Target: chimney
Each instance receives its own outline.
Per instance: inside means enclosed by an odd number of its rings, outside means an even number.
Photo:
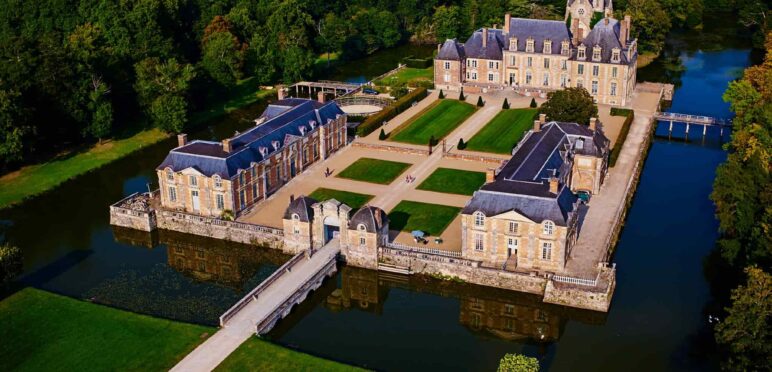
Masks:
[[[503,28],[505,33],[509,34],[510,30],[511,15],[510,13],[506,13],[505,15],[504,22],[504,26]]]
[[[319,91],[317,97],[318,102],[323,103],[325,103],[325,94],[323,91]]]
[[[546,122],[546,114],[542,113],[540,114],[539,115],[539,121],[542,125],[543,124]]]
[[[187,134],[183,133],[181,133],[177,135],[178,142],[178,146],[181,147],[186,145],[187,143]]]
[[[595,131],[596,130],[597,122],[597,118],[594,117],[590,118],[589,127],[589,128],[591,131]]]
[[[625,14],[624,19],[621,23],[620,32],[620,41],[624,49],[625,46],[626,47],[627,42],[629,39],[631,24],[631,17],[630,15],[626,15]]]
[[[494,30],[497,29],[498,24],[493,24],[493,27],[492,27]]]
[[[553,176],[549,178],[549,192],[557,195],[558,191],[559,183],[558,178],[557,178]]]
[[[488,31],[488,29],[487,28],[483,28],[482,31],[482,47],[485,48],[487,47]]]
[[[441,51],[442,45],[440,42],[437,46],[437,53],[439,53]]]
[[[223,139],[222,142],[223,151],[227,153],[230,153],[232,149],[231,146],[230,139]]]
[[[491,183],[495,181],[495,169],[491,168],[488,168],[486,171],[486,179],[485,183]]]
[[[535,132],[535,133],[540,131],[541,126],[541,122],[538,120],[536,120],[534,121],[533,132]]]

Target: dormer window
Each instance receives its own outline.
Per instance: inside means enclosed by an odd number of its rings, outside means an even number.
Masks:
[[[268,153],[268,148],[264,147],[259,147],[259,151],[261,155],[261,156],[265,157]]]
[[[485,215],[481,212],[478,211],[474,213],[474,226],[477,227],[484,227],[485,225]]]
[[[580,45],[578,49],[578,51],[577,58],[581,60],[587,59],[586,58],[586,48],[584,45]]]
[[[577,139],[576,143],[575,144],[575,149],[580,150],[582,150],[584,147],[584,140],[582,139]]]
[[[531,53],[535,52],[534,51],[534,40],[531,38],[530,37],[527,41],[526,48],[526,52]]]
[[[509,50],[513,51],[517,51],[517,45],[518,39],[514,37],[511,37],[509,43]]]
[[[618,48],[614,48],[612,51],[611,63],[612,62],[616,63],[620,62],[620,51]]]
[[[555,225],[554,224],[552,221],[545,221],[543,225],[543,234],[546,235],[551,235],[553,234]]]
[[[274,149],[274,150],[278,150],[279,146],[280,146],[280,142],[278,141],[272,141],[272,145]]]
[[[309,125],[312,131],[313,129],[314,131],[315,125],[316,127],[316,123],[315,121],[311,121],[309,124]]]
[[[170,181],[173,181],[174,179],[174,174],[172,170],[168,168],[166,170],[167,179]]]
[[[544,42],[543,49],[543,53],[546,54],[551,54],[552,48],[552,44],[551,40],[545,40]]]
[[[564,40],[562,43],[561,48],[561,54],[565,56],[568,56],[570,51],[569,47],[569,43],[568,40]]]
[[[365,232],[366,228],[364,224],[358,224],[357,229],[357,230]]]
[[[299,133],[300,131],[301,136],[304,136],[306,131],[306,128],[304,126],[300,126],[299,129]]]
[[[601,52],[602,48],[598,45],[597,45],[593,47],[593,51],[592,60],[595,61],[600,61],[601,57]]]
[[[213,177],[214,183],[215,188],[221,188],[222,186],[222,179],[217,175],[216,175]]]

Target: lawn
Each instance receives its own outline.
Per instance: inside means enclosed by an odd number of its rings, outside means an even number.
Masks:
[[[532,128],[537,109],[527,108],[502,110],[468,141],[466,149],[476,151],[504,154],[511,154],[512,149],[522,138],[527,131]]]
[[[335,199],[351,207],[353,211],[356,211],[373,198],[373,195],[362,194],[338,190],[323,188],[318,188],[312,192],[309,196],[319,201],[324,201],[330,199]]]
[[[383,86],[389,86],[395,83],[402,84],[406,84],[412,86],[422,81],[432,82],[434,72],[433,67],[423,69],[419,68],[411,68],[407,67],[400,70],[396,73],[374,82],[376,85]]]
[[[411,166],[411,164],[370,158],[360,158],[338,174],[337,177],[375,183],[382,184],[389,184]]]
[[[424,181],[417,187],[417,189],[447,193],[467,195],[471,195],[481,187],[485,182],[486,175],[482,172],[470,171],[446,168],[438,168]]]
[[[281,347],[254,337],[246,341],[222,362],[214,371],[365,371],[362,369],[323,359]]]
[[[0,302],[0,334],[4,335],[3,345],[0,349],[0,370],[32,371],[55,370],[87,371],[98,370],[121,370],[154,371],[168,370],[213,332],[213,328],[154,318],[73,299],[31,288],[27,288]]]
[[[395,132],[390,135],[389,139],[395,141],[423,145],[428,145],[429,141],[432,136],[437,140],[441,140],[456,128],[475,111],[475,106],[468,103],[449,99],[439,100],[395,130]]]
[[[420,230],[432,236],[439,236],[460,212],[462,208],[403,200],[389,212],[388,216],[390,221],[390,230],[407,231]]]

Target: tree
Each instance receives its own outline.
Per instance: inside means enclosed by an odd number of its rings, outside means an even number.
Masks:
[[[150,108],[150,116],[154,123],[160,128],[169,132],[178,133],[182,131],[186,122],[187,108],[187,103],[183,97],[176,95],[163,95],[154,100]]]
[[[466,144],[463,139],[464,138],[459,138],[459,143],[458,141],[457,148],[458,150],[462,150],[466,148]]]
[[[379,140],[386,140],[388,136],[383,128],[381,128],[381,130],[379,134]]]
[[[217,82],[227,87],[232,87],[241,78],[245,52],[248,46],[241,43],[237,37],[231,33],[231,25],[226,19],[220,16],[216,16],[205,29],[202,41],[202,54],[201,65],[206,72]]]
[[[99,142],[110,133],[113,119],[113,112],[112,103],[105,97],[110,93],[110,89],[102,82],[100,77],[92,76],[91,83],[92,89],[89,95],[88,109],[91,114],[91,119],[89,124],[85,129],[84,134],[96,138]]]
[[[535,98],[532,98],[531,102],[530,103],[530,107],[533,108],[537,108],[538,106],[537,101],[536,103]]]
[[[272,14],[268,17],[267,26],[268,49],[275,51],[278,62],[274,65],[282,68],[282,80],[287,84],[304,79],[311,74],[311,70],[315,57],[312,50],[309,35],[314,23],[312,18],[306,11],[305,3],[295,0],[288,0],[279,3]]]
[[[477,104],[476,102],[477,107],[482,107],[484,106],[484,102],[481,96],[478,96]]]
[[[17,247],[4,244],[0,246],[0,285],[4,285],[8,283],[21,273],[23,267],[21,250]]]
[[[583,88],[579,87],[574,87],[552,92],[548,96],[548,100],[540,106],[539,112],[547,115],[550,120],[568,122],[574,122],[587,125],[592,117],[597,117],[598,113],[597,107],[593,100],[592,96]]]
[[[508,101],[506,97],[502,105],[502,109],[504,109],[505,110],[510,108],[510,103],[509,105]]]
[[[519,354],[515,354],[507,353],[501,360],[498,368],[498,372],[538,372],[540,367],[537,358],[529,357]]]
[[[136,64],[135,68],[137,79],[134,87],[138,94],[140,103],[148,114],[154,125],[167,131],[178,132],[182,130],[186,121],[187,109],[187,103],[185,96],[189,88],[191,80],[196,76],[192,66],[188,64],[179,64],[174,58],[162,63],[158,58],[147,58]]]
[[[746,284],[733,290],[731,296],[732,306],[726,309],[728,314],[726,318],[717,325],[715,332],[717,342],[727,348],[729,352],[729,357],[725,364],[726,369],[739,371],[760,370],[769,367],[769,363],[772,358],[772,329],[769,325],[772,320],[772,276],[757,267],[750,267],[745,270],[747,277]]]
[[[10,90],[0,90],[0,164],[7,164],[11,162],[21,160],[24,148],[23,140],[26,135],[31,132],[31,128],[26,124],[25,113],[20,101],[21,95],[18,91]]]
[[[328,13],[325,17],[317,22],[316,28],[318,35],[316,39],[317,45],[319,45],[322,51],[326,52],[327,56],[327,66],[330,67],[330,53],[340,51],[348,33],[346,21],[337,16],[335,13]]]
[[[453,5],[447,6],[443,5],[436,8],[432,20],[437,41],[442,42],[447,39],[452,39],[461,36],[464,26],[460,7]]]
[[[639,47],[642,52],[646,52],[659,53],[664,45],[664,41],[667,34],[671,27],[670,15],[663,8],[660,1],[644,0],[628,0],[626,8],[620,11],[620,16],[624,14],[628,14],[635,20],[632,25],[631,34],[639,40]]]
[[[443,90],[441,89],[439,93],[439,94],[438,98],[440,99],[444,99],[445,97]]]
[[[461,101],[465,101],[466,98],[463,91],[463,88],[462,88],[459,95],[459,100]]]

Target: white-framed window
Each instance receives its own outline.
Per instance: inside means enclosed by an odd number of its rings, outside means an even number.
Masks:
[[[507,238],[507,248],[512,249],[517,249],[519,243],[517,238],[513,238],[509,237],[511,238]]]
[[[546,57],[543,60],[543,65],[545,69],[551,68],[550,67],[550,59]]]
[[[489,69],[493,69],[495,64],[494,65],[494,61],[488,61],[488,67]]]
[[[543,234],[546,235],[552,235],[554,232],[554,228],[555,226],[553,222],[551,221],[545,221],[543,224]]]
[[[561,63],[561,70],[567,70],[567,60],[562,60]]]
[[[618,67],[613,67],[612,70],[612,78],[616,78],[618,74]]]
[[[583,45],[579,46],[576,58],[584,60],[586,57],[586,47]]]
[[[214,187],[217,188],[222,188],[222,180],[219,175],[214,175],[213,177],[214,183]]]
[[[552,42],[549,40],[545,40],[543,46],[543,54],[551,54],[552,48]]]
[[[198,210],[199,208],[197,204],[196,205],[196,200],[198,200],[199,195],[199,191],[197,190],[191,190],[191,199],[194,200],[193,207],[193,209]]]
[[[366,230],[366,226],[363,224],[358,224],[357,229],[357,230],[361,231],[365,231]]]
[[[189,180],[190,186],[197,186],[197,177],[193,175],[191,175],[190,177],[189,175]]]
[[[292,214],[291,217],[292,220],[296,222],[299,221],[299,215],[297,214]]]
[[[168,180],[173,181],[174,179],[174,173],[171,169],[167,169],[166,171],[166,175]]]
[[[254,180],[257,176],[257,167],[255,166],[253,166],[250,170],[252,180]]]
[[[451,66],[450,62],[446,62],[448,61],[444,62],[444,66],[445,70],[450,70]]]
[[[543,86],[549,86],[549,73],[547,73],[545,72],[543,76]]]
[[[243,187],[246,182],[245,179],[245,172],[242,171],[239,175],[239,179],[240,187]]]
[[[534,51],[534,41],[533,39],[529,39],[528,41],[527,39],[526,52],[531,53],[535,52]]]
[[[488,73],[488,80],[489,82],[493,82],[494,80],[494,74],[492,73]]]
[[[601,48],[598,46],[597,46],[593,48],[593,55],[592,57],[593,61],[599,61],[601,58]]]
[[[592,75],[597,77],[598,75],[599,77],[599,67],[598,65],[594,65],[593,67],[592,65]]]
[[[533,63],[533,58],[529,56],[528,58],[527,56],[527,60],[526,67],[532,67]]]
[[[469,80],[470,78],[470,73],[468,70],[466,73],[466,79]]]
[[[483,251],[484,249],[484,235],[482,234],[475,234],[474,237],[474,246],[476,251]]]
[[[476,72],[472,72],[471,80],[475,80],[476,82],[477,78],[477,74]]]
[[[517,38],[510,38],[509,47],[510,50],[515,51],[517,50]]]
[[[617,84],[616,82],[612,82],[610,85],[610,95],[612,96],[616,96],[617,94]]]
[[[444,82],[450,82],[451,80],[451,74],[446,73],[445,75],[444,73]]]
[[[257,182],[253,182],[252,185],[252,192],[253,200],[256,200],[258,197],[258,184]]]
[[[481,212],[478,211],[473,214],[474,220],[474,226],[477,227],[484,227],[485,225],[485,215]]]
[[[300,234],[300,230],[299,226],[294,226],[293,228],[293,232],[296,236]]]
[[[552,242],[542,242],[542,259],[545,260],[551,260],[552,246]]]
[[[512,66],[516,65],[516,57],[515,55],[511,55],[510,58],[510,65]]]
[[[515,221],[509,221],[508,226],[508,232],[513,234],[517,234],[519,230],[519,223]]]
[[[477,66],[477,60],[475,59],[471,59],[470,61],[469,59],[470,66],[476,68]]]
[[[168,188],[168,192],[169,200],[172,202],[176,202],[177,200],[176,188],[174,187],[170,187]]]
[[[598,93],[598,82],[596,81],[592,81],[591,90],[591,94],[593,95],[597,95]]]
[[[246,207],[246,189],[241,189],[240,192],[240,205],[241,209],[242,209]]]
[[[562,87],[566,87],[567,85],[568,79],[566,75],[561,75],[560,82],[560,86]]]
[[[577,82],[577,87],[581,88],[582,86],[583,88],[583,81],[582,79],[578,79]]]
[[[530,85],[532,80],[532,74],[529,70],[527,73],[526,71],[526,85]]]
[[[612,55],[611,60],[613,62],[619,62],[620,60],[620,51],[617,49],[616,49],[612,51]]]
[[[225,209],[224,208],[224,195],[222,194],[216,194],[215,197],[216,205],[216,209],[221,210]]]
[[[561,54],[565,56],[568,56],[570,51],[569,46],[569,42],[567,41],[563,41],[562,43],[561,50]]]
[[[359,242],[360,246],[365,246],[366,244],[366,238],[362,236],[362,237],[359,238]]]
[[[584,64],[578,64],[577,67],[577,73],[580,75],[584,74]]]

